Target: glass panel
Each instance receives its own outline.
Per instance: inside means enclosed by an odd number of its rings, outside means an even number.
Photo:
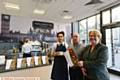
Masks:
[[[97,17],[97,29],[101,30],[100,29],[100,14],[99,14],[95,17]]]
[[[95,17],[97,16],[93,16],[93,17],[88,18],[88,30],[91,29],[95,29],[96,24],[95,26],[95,19],[96,21]]]
[[[83,43],[85,40],[85,45],[87,42],[87,31],[86,24],[86,20],[86,19],[79,22],[80,29],[79,33],[80,31],[80,39]]]
[[[106,44],[108,47],[109,54],[109,58],[107,66],[112,69],[115,70],[120,71],[120,59],[119,61],[120,57],[120,28],[114,28],[110,29],[106,29]]]
[[[112,11],[112,22],[115,22],[120,21],[120,6],[113,8]]]
[[[110,29],[106,29],[106,45],[108,48],[109,54],[109,58],[108,62],[107,67],[111,67],[112,65],[112,51],[111,38],[111,30]]]
[[[106,11],[102,13],[103,17],[102,15],[103,26],[105,24],[109,24],[110,22],[110,10]]]
[[[113,39],[113,50],[115,62],[115,68],[120,69],[120,59],[119,61],[120,57],[120,28],[114,28],[112,29]]]
[[[73,32],[78,32],[78,22],[73,22]]]

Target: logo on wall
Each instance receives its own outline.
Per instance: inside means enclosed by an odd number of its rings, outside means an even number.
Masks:
[[[33,21],[32,24],[34,31],[38,33],[47,34],[51,34],[51,30],[54,28],[54,24],[53,23],[45,22],[37,21]]]

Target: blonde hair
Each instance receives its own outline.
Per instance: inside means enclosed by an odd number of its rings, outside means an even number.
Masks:
[[[90,30],[89,33],[89,37],[91,33],[95,33],[93,34],[98,37],[100,40],[102,37],[102,35],[100,31],[96,29],[92,30]]]

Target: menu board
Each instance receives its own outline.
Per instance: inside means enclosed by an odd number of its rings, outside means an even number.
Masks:
[[[6,64],[5,63],[5,56],[4,55],[0,55],[0,65]]]

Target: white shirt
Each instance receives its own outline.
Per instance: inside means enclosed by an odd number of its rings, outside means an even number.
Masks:
[[[22,53],[30,53],[32,49],[32,45],[29,43],[24,43],[24,45],[22,47]]]

